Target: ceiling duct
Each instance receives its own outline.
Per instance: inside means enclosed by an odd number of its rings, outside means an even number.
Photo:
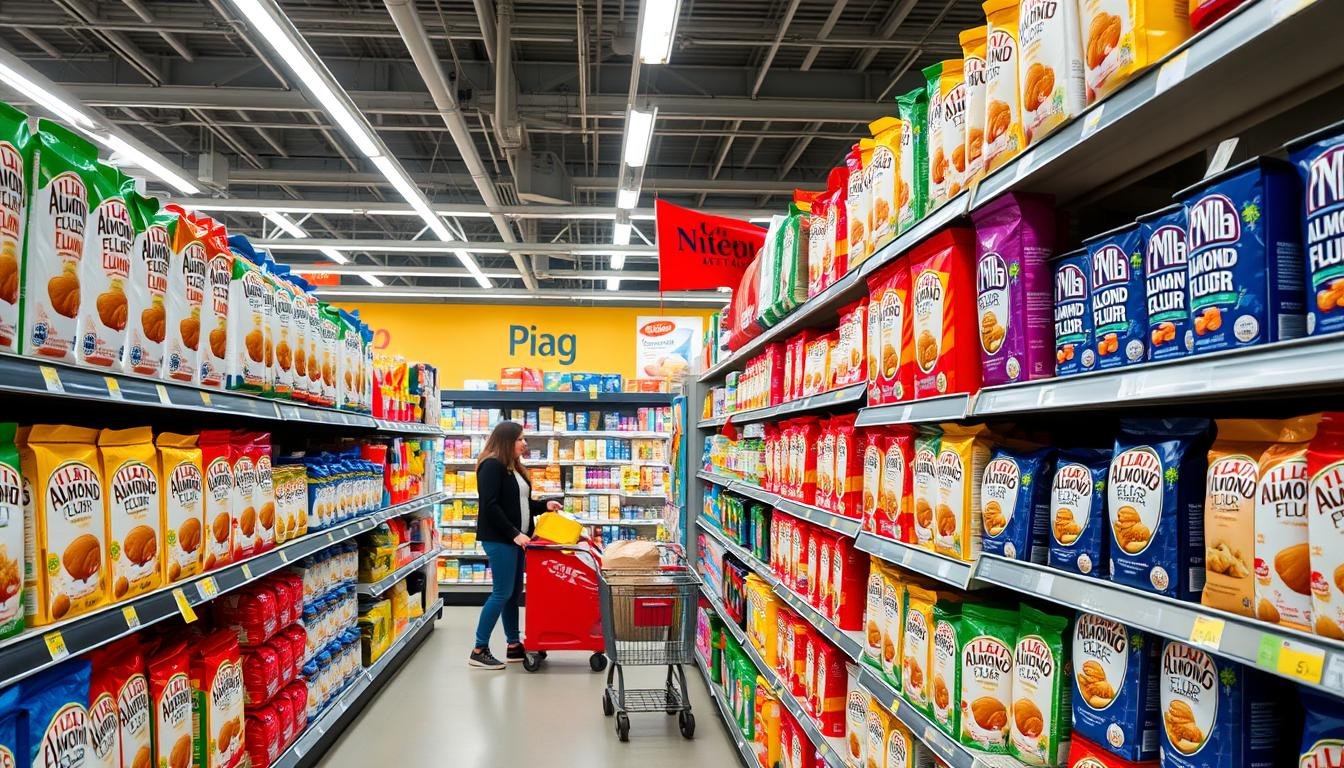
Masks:
[[[564,165],[555,153],[542,153],[522,152],[515,158],[514,170],[516,193],[520,201],[529,203],[561,205],[573,203],[573,181]]]
[[[512,156],[515,150],[522,148],[524,144],[522,127],[519,121],[517,101],[518,87],[513,68],[512,31],[514,15],[512,0],[498,0],[497,7],[495,55],[495,122],[496,136],[499,146]]]

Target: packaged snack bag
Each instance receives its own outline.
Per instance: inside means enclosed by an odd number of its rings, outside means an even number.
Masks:
[[[817,506],[829,511],[835,511],[835,460],[836,436],[831,427],[831,421],[827,420],[822,423],[819,441],[816,445],[816,491],[813,503]]]
[[[950,59],[943,62],[939,80],[941,112],[942,147],[947,161],[946,178],[947,199],[957,196],[966,185],[966,88],[962,59]]]
[[[919,546],[930,550],[934,548],[934,513],[939,503],[939,488],[937,472],[938,457],[941,452],[942,431],[937,426],[921,426],[916,428],[913,444],[914,456],[911,466],[914,542]]]
[[[1213,768],[1217,766],[1240,766],[1264,768],[1278,764],[1283,756],[1281,749],[1284,687],[1274,678],[1180,642],[1168,640],[1164,644],[1161,658],[1160,707],[1163,723],[1161,748],[1163,765],[1175,768]]]
[[[861,504],[863,477],[863,457],[859,434],[854,425],[858,414],[848,414],[832,419],[832,430],[835,436],[834,494],[835,501],[834,511],[845,517],[860,518],[862,514]]]
[[[235,482],[230,433],[222,430],[207,430],[200,433],[199,442],[205,484],[204,507],[204,521],[207,525],[203,567],[204,572],[233,562],[234,536]],[[239,507],[237,515],[243,511]]]
[[[864,188],[864,177],[861,144],[856,143],[846,156],[845,162],[848,173],[847,178],[846,207],[848,227],[848,268],[852,268],[862,262],[869,252],[868,227],[869,211],[868,206],[869,200]]]
[[[931,669],[933,677],[930,693],[931,715],[934,722],[944,733],[955,738],[960,732],[960,709],[963,698],[961,670],[962,650],[965,639],[961,629],[961,619],[962,605],[954,602],[945,602],[935,605],[933,613],[933,631]]]
[[[1138,224],[1130,224],[1084,240],[1089,262],[1089,293],[1091,298],[1092,334],[1096,342],[1098,371],[1146,361],[1147,322],[1142,255]]]
[[[907,702],[925,713],[931,712],[928,683],[926,677],[930,672],[932,656],[933,611],[939,597],[936,592],[908,583],[905,588],[907,597],[902,645],[902,660],[901,669],[902,691]]]
[[[281,742],[282,725],[274,706],[263,706],[247,712],[245,722],[246,744],[249,766],[268,767],[279,757],[283,749]]]
[[[805,254],[808,243],[805,223],[810,215],[797,205],[791,202],[788,215],[784,219],[778,242],[778,267],[776,271],[777,286],[775,292],[778,312],[782,316],[791,312],[807,299],[807,267]],[[368,326],[360,322],[362,341],[366,332],[371,336]],[[359,390],[362,396],[368,392],[361,375]],[[361,409],[367,409],[369,404],[361,397]],[[362,375],[365,367],[361,363]]]
[[[1072,640],[1073,703],[1073,726],[1076,734],[1081,734],[1128,761],[1151,759],[1157,756],[1160,642],[1144,633],[1094,614],[1080,613],[1075,623]]]
[[[847,665],[848,689],[846,695],[845,728],[845,740],[846,744],[845,763],[850,766],[866,768],[866,762],[869,751],[869,715],[872,704],[871,698],[867,691],[858,685],[858,668],[852,665]],[[879,731],[881,730],[880,719],[876,724]]]
[[[1139,762],[1128,761],[1115,755],[1111,752],[1083,738],[1075,731],[1071,739],[1068,762],[1065,764],[1070,768],[1158,768],[1158,762],[1154,760]]]
[[[88,696],[87,719],[89,750],[82,764],[91,768],[120,768],[121,762],[120,730],[118,722],[117,695],[120,685],[120,672],[114,668],[107,655],[107,651],[104,647],[91,654],[91,671]]]
[[[234,256],[229,247],[227,232],[223,224],[210,219],[202,219],[201,223],[207,227],[207,233],[203,240],[207,261],[206,273],[207,297],[201,304],[200,327],[209,331],[201,339],[205,342],[199,349],[200,376],[199,383],[203,386],[221,388],[225,386],[228,367],[229,333],[229,309],[233,302],[231,291]]]
[[[1307,456],[1309,477],[1308,510],[1308,533],[1310,542],[1312,614],[1315,634],[1344,640],[1344,522],[1344,492],[1340,491],[1344,483],[1344,415],[1328,412],[1322,419],[1316,436],[1309,445]]]
[[[900,690],[902,685],[903,646],[906,600],[905,585],[896,569],[885,565],[881,566],[883,582],[882,605],[883,641],[881,655],[881,668],[883,676],[895,689]]]
[[[98,764],[92,759],[87,705],[89,701],[91,669],[90,661],[79,659],[65,662],[23,680],[18,685],[17,705],[24,711],[18,722],[26,723],[19,742],[24,745],[16,765],[35,768],[63,768],[67,766],[86,766]]]
[[[882,615],[883,574],[879,559],[874,558],[870,564],[865,594],[864,633],[865,642],[861,662],[880,673],[882,668],[882,647],[885,627]]]
[[[308,377],[307,392],[307,402],[317,405],[325,404],[324,384],[322,378],[322,353],[325,348],[325,342],[322,327],[321,303],[313,292],[313,286],[304,283],[303,287],[307,295],[305,303],[308,314],[307,323],[307,353],[305,357],[305,365]]]
[[[1311,631],[1312,590],[1311,551],[1308,545],[1308,487],[1310,475],[1308,469],[1307,444],[1315,435],[1320,415],[1312,415],[1284,421],[1274,437],[1277,442],[1268,446],[1259,459],[1259,469],[1254,506],[1255,530],[1255,615],[1263,620]]]
[[[192,713],[196,731],[193,750],[193,765],[199,768],[230,768],[239,765],[244,756],[243,703],[244,691],[241,652],[233,631],[221,630],[205,637],[193,646],[190,671]]]
[[[894,238],[899,230],[900,210],[909,194],[909,189],[904,186],[901,174],[901,139],[903,124],[899,117],[881,117],[868,125],[874,137],[874,149],[869,165],[872,174],[870,188],[872,203],[871,215],[872,225],[870,236],[874,249],[879,248]]]
[[[25,232],[28,215],[28,187],[31,171],[32,149],[29,123],[25,114],[7,104],[0,104],[0,351],[19,352],[20,314],[20,287],[23,282],[25,255]]]
[[[1096,364],[1096,354],[1092,347],[1093,331],[1090,301],[1087,251],[1082,249],[1057,256],[1054,260],[1054,320],[1055,376],[1063,376],[1093,370]]]
[[[1048,558],[1050,530],[1051,480],[1054,476],[1055,452],[1050,448],[1027,450],[1010,447],[994,447],[985,466],[980,488],[982,536],[981,545],[984,552],[1033,563],[1045,564]]]
[[[897,96],[896,100],[901,127],[900,135],[898,205],[898,231],[904,232],[925,216],[928,203],[928,175],[926,171],[928,165],[929,109],[928,94],[925,88],[917,88],[907,93]]]
[[[970,603],[961,608],[960,637],[963,644],[957,663],[960,668],[961,685],[960,704],[960,727],[954,734],[963,744],[978,750],[994,754],[1006,754],[1008,750],[1008,711],[1012,702],[1014,654],[1018,630],[1017,611]]]
[[[159,201],[127,189],[125,196],[135,234],[130,253],[130,272],[125,284],[127,328],[125,342],[122,347],[119,362],[121,369],[127,372],[156,377],[161,374],[167,323],[165,299],[171,256],[171,238],[169,226],[175,215],[159,210]]]
[[[858,631],[863,627],[864,613],[864,590],[868,575],[868,555],[855,547],[851,539],[841,536],[834,540],[831,559],[831,577],[829,585],[830,603],[822,609],[836,626],[845,631]]]
[[[133,636],[104,648],[105,658],[115,671],[118,686],[115,693],[120,746],[120,767],[125,768],[151,768],[153,764],[153,726],[154,714],[146,670],[144,650],[139,639]]]
[[[116,168],[102,163],[97,163],[88,189],[89,213],[78,273],[80,284],[80,309],[76,324],[76,360],[85,365],[100,367],[119,367],[126,334],[128,307],[126,284],[130,277],[132,250],[136,234],[122,187],[130,180]]]
[[[1186,40],[1191,34],[1187,4],[1189,0],[1080,0],[1079,5],[1083,60],[1088,102],[1093,102],[1103,98]]]
[[[156,589],[162,582],[160,538],[161,488],[158,459],[154,448],[152,430],[148,427],[120,430],[102,429],[98,439],[107,512],[107,537],[113,600],[122,600]]]
[[[319,302],[319,327],[322,341],[320,374],[322,387],[321,392],[321,406],[334,407],[338,402],[337,378],[341,349],[341,326],[337,309],[323,302]]]
[[[914,454],[914,430],[907,425],[894,425],[886,430],[882,445],[881,470],[877,510],[878,524],[878,534],[906,543],[915,542],[913,512],[913,473],[909,470]]]
[[[881,404],[897,402],[914,397],[913,327],[910,309],[910,272],[906,261],[902,259],[881,268],[869,278],[869,319],[874,332],[869,334],[868,343],[872,352],[870,367],[870,379],[877,385],[869,390],[870,403]]]
[[[824,194],[813,203],[809,220],[807,248],[807,266],[808,274],[807,293],[809,298],[818,294],[827,286],[826,280],[830,262],[833,258],[833,239],[829,226],[828,210],[829,202]]]
[[[1038,142],[1084,109],[1086,103],[1077,12],[1075,3],[1057,3],[1050,0],[1022,0],[1019,13],[1020,71],[1021,116],[1027,146]]]
[[[293,399],[308,402],[313,398],[313,381],[310,377],[309,368],[309,359],[310,349],[316,345],[311,337],[310,320],[315,311],[314,299],[309,293],[310,285],[300,277],[290,274],[288,278],[294,302],[292,323],[293,331],[293,363],[294,379]]]
[[[193,691],[190,678],[191,656],[184,641],[165,641],[148,660],[148,679],[154,714],[154,742],[159,768],[188,768],[193,765]]]
[[[890,727],[887,733],[885,756],[885,768],[931,768],[935,765],[933,756],[924,744],[916,740],[908,727],[893,717],[889,720]]]
[[[865,722],[866,732],[864,748],[866,759],[863,765],[866,768],[871,765],[875,768],[881,768],[886,765],[884,757],[887,739],[895,719],[876,698],[868,696],[868,709]]]
[[[1305,712],[1305,718],[1298,766],[1329,766],[1333,762],[1338,763],[1344,746],[1344,719],[1340,715],[1337,704],[1329,697],[1307,689],[1301,689],[1300,693]]]
[[[231,500],[232,526],[232,561],[239,561],[255,554],[259,535],[259,528],[257,500],[259,480],[256,465],[257,453],[254,449],[251,433],[229,433],[229,459],[231,464],[233,481]]]
[[[1174,205],[1139,218],[1139,243],[1144,255],[1144,275],[1148,338],[1148,361],[1174,359],[1188,354],[1193,349],[1193,333],[1190,328],[1187,283],[1188,278],[1185,209],[1179,205]]]
[[[266,310],[269,288],[261,268],[256,262],[257,256],[245,238],[235,235],[232,245],[235,250],[230,287],[230,301],[236,309],[232,314],[228,337],[229,343],[227,356],[228,366],[227,386],[231,389],[260,393],[265,391],[269,372],[267,363],[266,342],[271,330],[271,323]]]
[[[1195,335],[1193,349],[1196,354],[1305,336],[1305,307],[1302,281],[1287,278],[1301,274],[1300,188],[1289,164],[1266,158],[1253,158],[1178,193],[1186,210],[1190,307]]]
[[[850,248],[848,240],[850,233],[848,219],[848,189],[849,167],[841,166],[832,169],[828,175],[827,190],[829,204],[827,208],[828,221],[827,228],[832,236],[833,247],[830,252],[833,257],[826,267],[826,286],[831,284],[848,272]]]
[[[208,258],[202,239],[206,233],[178,206],[169,204],[163,209],[167,213],[170,242],[169,267],[167,274],[167,285],[164,295],[165,317],[165,336],[162,378],[183,383],[197,383],[199,379],[199,348],[202,306],[208,291]]]
[[[251,461],[255,477],[255,483],[252,488],[251,506],[256,510],[255,527],[253,531],[252,549],[254,554],[274,548],[275,540],[276,508],[271,455],[271,437],[269,433],[245,433],[239,436],[243,451]],[[235,465],[235,479],[237,482],[237,465]]]
[[[849,685],[847,671],[846,656],[819,635],[814,633],[812,647],[816,656],[814,713],[818,728],[824,737],[841,738],[845,732],[845,710]]]
[[[23,330],[20,352],[51,359],[74,361],[77,318],[80,314],[82,293],[92,286],[81,288],[82,266],[90,204],[96,177],[97,148],[77,134],[52,121],[39,120],[32,152],[33,180],[27,212],[26,242],[23,265],[24,285],[20,318]]]
[[[17,425],[12,422],[1,422],[0,427],[0,639],[16,635],[23,631],[25,625],[23,599],[26,562],[25,555],[27,540],[34,532],[25,530],[25,482],[21,474],[19,450],[15,442]],[[0,160],[4,150],[0,147]]]
[[[976,297],[983,385],[987,386],[1050,377],[1054,369],[1050,360],[1052,333],[1048,308],[1052,302],[1050,257],[1053,253],[1057,228],[1051,198],[1011,192],[972,212],[977,242]]]
[[[938,488],[938,505],[935,510],[934,549],[941,554],[965,561],[973,561],[979,555],[981,534],[981,482],[991,449],[986,425],[963,426],[947,423],[944,427],[935,470]]]
[[[1019,0],[988,0],[981,5],[987,18],[985,88],[985,139],[984,158],[986,173],[991,173],[1021,152],[1026,145],[1022,124],[1019,87]]]
[[[273,371],[275,380],[274,393],[276,397],[293,399],[295,391],[295,353],[297,336],[294,329],[295,295],[287,279],[289,268],[269,260],[266,263],[268,281],[274,297],[273,302],[272,334],[275,352]]]
[[[23,478],[32,485],[32,512],[34,543],[28,546],[35,563],[55,563],[55,567],[35,568],[25,579],[25,589],[33,589],[33,598],[24,602],[29,625],[40,626],[87,612],[108,602],[108,581],[106,569],[106,512],[96,442],[97,430],[68,426],[38,425],[31,427],[20,453]]]
[[[171,583],[201,573],[205,512],[205,483],[202,465],[202,451],[197,446],[197,436],[162,432],[157,438],[159,469],[162,485],[160,493],[164,583]]]
[[[1313,335],[1334,332],[1344,328],[1344,260],[1344,230],[1339,226],[1344,213],[1344,191],[1333,184],[1344,150],[1344,123],[1338,123],[1289,142],[1287,146],[1289,157],[1296,168],[1304,190],[1304,207],[1299,213],[1303,222],[1303,245],[1306,257],[1308,296],[1307,333]]]
[[[963,68],[966,92],[965,125],[965,151],[966,165],[964,179],[967,186],[979,180],[984,174],[983,150],[984,145],[985,93],[985,60],[987,25],[981,25],[960,32],[959,39],[963,53]]]
[[[878,507],[882,470],[883,448],[883,434],[879,428],[870,428],[862,432],[862,509],[863,530],[875,534],[879,532]],[[891,528],[889,519],[886,527]]]
[[[928,108],[926,125],[927,163],[925,170],[927,189],[927,211],[935,210],[948,199],[948,170],[952,162],[947,155],[943,143],[943,122],[944,116],[942,100],[943,94],[940,85],[945,62],[940,62],[924,68],[922,72],[925,78]]]
[[[1198,600],[1201,585],[1198,575],[1204,568],[1204,532],[1202,524],[1210,424],[1207,419],[1180,418],[1176,419],[1122,419],[1105,488],[1109,514],[1111,579],[1118,583],[1188,601]],[[1253,520],[1248,508],[1246,517]]]
[[[968,228],[946,228],[919,244],[910,254],[913,314],[914,356],[917,367],[914,384],[916,398],[979,391],[981,377],[979,354],[972,340],[958,333],[975,315],[973,294],[974,266],[974,233]]]
[[[839,315],[838,332],[838,359],[831,361],[836,372],[834,386],[838,388],[862,382],[867,378],[867,359],[865,341],[865,328],[867,324],[868,303],[865,298],[841,307]]]
[[[1047,562],[1050,567],[1105,579],[1109,573],[1109,550],[1110,536],[1105,533],[1106,480],[1112,454],[1108,449],[1066,449],[1059,452],[1051,488],[1050,511],[1050,541]]]
[[[1064,650],[1069,618],[1045,613],[1027,604],[1022,604],[1013,665],[1013,702],[1009,744],[1011,754],[1028,765],[1053,766],[1063,762],[1067,756],[1071,714],[1071,662]]]

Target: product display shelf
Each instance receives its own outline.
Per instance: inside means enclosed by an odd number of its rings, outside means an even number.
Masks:
[[[795,719],[822,757],[824,764],[830,768],[845,768],[842,749],[838,739],[833,740],[823,736],[815,723],[789,689],[779,678],[775,670],[765,663],[755,648],[748,640],[743,630],[734,623],[718,598],[710,587],[702,583],[701,589],[725,627],[739,643],[777,698]]]
[[[985,582],[1099,615],[1154,634],[1198,645],[1213,653],[1336,695],[1344,695],[1344,642],[1334,640],[1191,603],[1173,599],[1102,580],[992,555],[982,555],[976,577]]]
[[[660,519],[609,519],[587,518],[575,518],[576,521],[585,526],[610,526],[633,527],[650,527],[662,525],[664,521]]]
[[[1024,768],[1022,763],[1006,755],[987,755],[969,749],[944,733],[925,715],[909,705],[893,687],[867,666],[863,666],[860,672],[859,683],[877,702],[910,730],[915,737],[928,747],[933,754],[953,768]]]
[[[451,493],[445,495],[445,500],[449,501],[456,500],[474,500],[478,499],[478,494],[473,492],[474,493]]]
[[[732,541],[714,524],[701,518],[696,521],[698,526],[712,537],[771,587],[776,596],[797,614],[803,618],[821,634],[833,643],[853,661],[858,661],[862,652],[862,644],[856,633],[851,633],[840,629],[829,619],[780,580],[767,565],[752,555],[749,551]]]
[[[573,466],[610,467],[642,467],[646,466],[653,467],[665,467],[669,466],[667,461],[644,460],[634,459],[630,460],[600,459],[587,460],[583,459],[552,459],[543,458],[539,459],[527,459],[528,465],[534,468],[543,465]]]
[[[654,500],[667,501],[667,493],[656,493],[625,491],[617,489],[582,489],[566,488],[563,495],[571,496],[609,495],[620,496],[627,499],[644,500]],[[551,495],[546,492],[539,492],[538,495],[542,496]]]
[[[855,425],[861,427],[896,424],[931,423],[960,420],[969,414],[973,398],[965,393],[915,400],[893,404],[867,407],[859,410]]]
[[[859,532],[856,542],[857,548],[900,567],[964,590],[977,588],[977,563],[957,560],[921,547],[896,541],[867,532]]]
[[[767,491],[754,484],[730,478],[721,474],[705,471],[696,474],[701,479],[718,485],[726,490],[760,501],[788,514],[830,529],[846,536],[853,537],[857,535],[862,524],[859,519],[842,516],[815,506],[793,501]]]
[[[439,525],[441,528],[462,529],[475,529],[477,524],[475,520],[464,520],[440,521]]]
[[[696,666],[699,670],[709,696],[714,703],[744,766],[748,768],[761,768],[753,750],[754,745],[746,741],[724,698],[724,693],[718,686],[714,684],[709,674],[709,663],[697,649],[695,653]]]
[[[436,559],[443,550],[439,548],[435,548],[416,557],[404,565],[397,568],[391,573],[373,583],[361,583],[357,585],[357,593],[363,596],[377,596],[381,595],[397,583]]]
[[[666,439],[670,433],[651,431],[591,430],[565,430],[563,431],[525,431],[524,437],[528,439],[539,438],[616,438],[639,439]],[[486,437],[490,434],[490,430],[465,430],[447,429],[442,433],[448,437],[470,437],[475,436]]]
[[[507,405],[585,405],[660,406],[670,405],[674,396],[670,393],[599,392],[595,390],[579,392],[478,390],[446,390],[441,390],[441,400],[445,406],[460,403],[468,404]]]
[[[297,768],[315,764],[323,753],[344,730],[344,725],[348,724],[372,699],[434,628],[434,622],[444,606],[441,600],[428,607],[422,616],[411,621],[405,630],[373,665],[363,670],[336,699],[309,721],[308,726],[298,739],[271,764],[271,768]]]
[[[488,593],[491,591],[492,583],[488,581],[481,582],[471,581],[441,581],[437,583],[442,591],[449,593]]]
[[[352,538],[389,519],[427,509],[440,500],[440,494],[431,495],[403,503],[285,543],[266,552],[188,580],[184,580],[132,599],[119,602],[62,622],[29,630],[18,636],[0,642],[0,688],[42,670],[69,656],[78,655],[175,616],[193,614],[196,608],[222,594],[238,588],[332,545]]]
[[[699,421],[698,426],[702,428],[720,426],[730,420],[736,423],[744,423],[777,419],[800,413],[816,410],[823,410],[863,400],[866,394],[867,382],[856,384],[762,408],[743,410]]]
[[[440,558],[476,558],[478,559],[487,557],[486,553],[482,550],[477,549],[463,550],[454,550],[442,549],[436,554]]]

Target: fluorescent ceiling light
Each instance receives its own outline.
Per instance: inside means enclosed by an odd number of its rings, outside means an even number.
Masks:
[[[612,270],[618,271],[623,269],[625,265],[625,253],[613,253],[610,258],[610,266]]]
[[[608,291],[618,291],[620,287],[620,279],[618,278],[612,277],[607,279],[606,286]]]
[[[640,189],[631,190],[622,188],[617,191],[617,207],[622,209],[629,210],[637,207],[640,195]]]
[[[315,63],[316,57],[308,46],[280,24],[259,0],[231,0],[232,4],[246,17],[249,23],[268,43],[280,59],[284,60],[327,113],[346,135],[359,152],[370,158],[380,153],[379,149],[365,123],[336,92],[318,70]],[[277,8],[276,13],[284,13]]]
[[[181,193],[189,195],[199,194],[201,190],[180,173],[114,134],[99,135],[98,140],[119,156],[122,161],[147,171]]]
[[[633,229],[632,224],[618,222],[614,225],[613,244],[622,246],[629,245]]]
[[[371,158],[373,163],[403,198],[422,219],[440,240],[450,242],[455,239],[443,221],[430,208],[419,190],[410,180],[397,162],[387,156],[379,155]]]
[[[66,121],[82,128],[91,129],[95,128],[95,122],[79,108],[65,101],[5,64],[0,63],[0,80],[25,96],[36,106],[48,110]]]
[[[646,162],[653,134],[653,128],[656,115],[656,109],[647,112],[633,109],[628,110],[625,131],[623,159],[627,166],[634,168],[642,167]]]
[[[350,260],[339,251],[333,248],[323,248],[318,249],[331,260],[339,264],[348,264]]]
[[[281,213],[268,211],[263,214],[266,219],[270,221],[280,229],[295,238],[300,239],[307,238],[308,234],[297,224]]]
[[[360,277],[370,285],[377,287],[384,287],[385,283],[377,277],[371,274],[361,274]]]
[[[665,64],[669,61],[681,0],[645,0],[640,21],[639,57],[641,62],[647,64]]]

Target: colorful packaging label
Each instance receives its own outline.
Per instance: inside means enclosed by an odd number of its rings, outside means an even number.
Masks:
[[[1093,331],[1089,287],[1089,261],[1085,249],[1058,256],[1054,262],[1054,311],[1055,375],[1062,376],[1093,370],[1096,364],[1097,355],[1092,345]]]
[[[1130,225],[1085,241],[1091,271],[1089,287],[1093,337],[1098,356],[1097,370],[1111,369],[1146,361],[1147,354],[1145,342],[1147,335],[1146,300],[1142,255],[1138,225]]]
[[[1191,328],[1187,286],[1188,270],[1185,209],[1177,205],[1139,219],[1139,240],[1144,256],[1143,277],[1145,290],[1148,337],[1148,360],[1153,361],[1176,359],[1190,353],[1193,348],[1193,332]]]

